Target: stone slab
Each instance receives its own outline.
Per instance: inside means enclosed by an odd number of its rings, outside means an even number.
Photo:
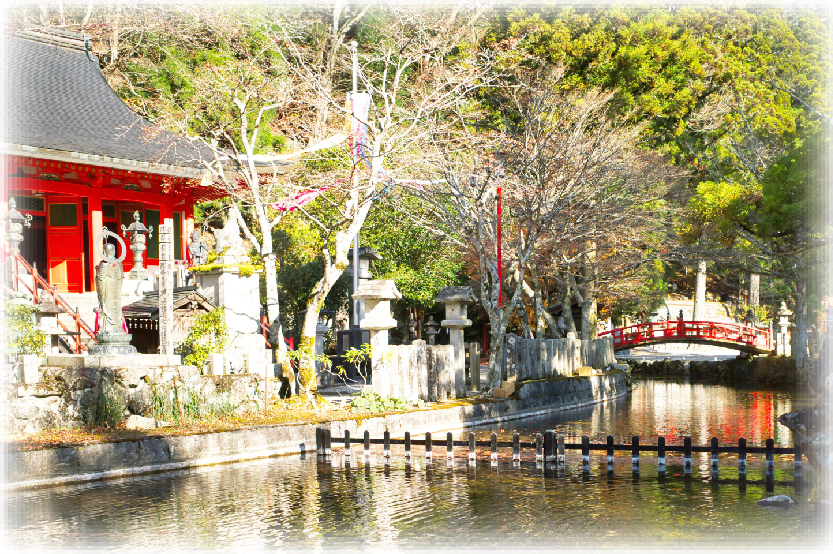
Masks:
[[[181,365],[181,356],[177,355],[145,354],[121,355],[103,355],[99,356],[82,354],[53,354],[46,357],[45,365],[59,367],[74,367],[103,368],[107,367],[138,368],[173,366]]]

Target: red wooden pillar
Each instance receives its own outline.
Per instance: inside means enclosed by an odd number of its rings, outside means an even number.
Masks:
[[[102,203],[101,192],[99,188],[92,187],[88,199],[88,225],[89,247],[90,255],[89,264],[90,286],[92,291],[96,291],[95,282],[95,268],[101,260],[99,244],[96,239],[101,232],[103,227],[102,210]]]
[[[170,195],[163,197],[163,202],[160,208],[160,223],[166,224],[173,225],[173,208],[172,197]]]
[[[192,197],[188,196],[185,201],[184,216],[182,234],[182,255],[183,259],[188,260],[191,264],[190,255],[187,248],[190,241],[190,237],[195,227],[194,220],[194,201]]]

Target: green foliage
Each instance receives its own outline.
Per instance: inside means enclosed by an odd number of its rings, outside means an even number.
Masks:
[[[112,387],[103,380],[99,383],[94,422],[95,424],[100,426],[107,425],[111,428],[115,428],[118,424],[125,419],[124,413],[125,405],[120,395],[116,394]]]
[[[285,330],[292,333],[296,338],[300,336],[302,320],[299,313],[306,310],[308,299],[314,287],[323,274],[324,261],[320,254],[323,240],[318,230],[307,221],[293,213],[284,218],[273,232],[273,239],[276,251],[281,252],[277,273],[281,319]],[[323,308],[335,311],[349,302],[351,282],[348,276],[342,275],[336,282],[325,300]]]
[[[307,155],[304,159],[304,165],[307,170],[320,173],[325,173],[337,170],[350,170],[352,166],[352,160],[348,152],[341,145],[329,148],[323,149]]]
[[[751,306],[740,303],[736,304],[730,305],[730,315],[738,321],[743,322],[750,309],[758,324],[766,326],[772,321],[769,308],[766,306]]]
[[[323,367],[326,371],[332,366],[332,362],[328,355],[324,354],[318,355],[314,354],[313,347],[302,345],[296,349],[287,352],[287,357],[298,364],[305,363],[321,363]]]
[[[363,392],[352,399],[349,405],[353,410],[370,412],[376,414],[396,410],[406,410],[416,406],[421,407],[425,404],[421,399],[415,404],[407,400],[393,398],[391,397],[382,397],[374,392]]]
[[[185,420],[198,421],[210,416],[222,417],[232,415],[235,409],[230,392],[218,392],[209,397],[196,388],[180,382],[176,388],[153,382],[148,382],[151,391],[150,416],[160,421],[179,421],[179,414],[177,406],[177,398],[181,401]]]
[[[393,279],[405,302],[423,307],[433,306],[435,297],[443,287],[463,284],[463,262],[461,254],[453,245],[413,222],[412,217],[420,215],[420,205],[414,198],[398,198],[394,200],[384,200],[372,209],[362,229],[361,238],[362,244],[372,247],[383,259],[373,261],[371,271],[376,279]]]
[[[239,270],[240,276],[247,277],[253,275],[254,273],[263,271],[263,264],[257,264],[246,263],[236,264],[228,264],[210,263],[210,262],[203,265],[189,268],[189,271],[210,271],[225,268],[235,268]],[[214,259],[219,258],[215,254]],[[211,257],[209,254],[209,261]]]
[[[202,368],[210,353],[222,352],[226,346],[228,338],[228,331],[225,321],[223,308],[217,308],[212,311],[196,317],[188,335],[179,346],[179,351],[183,358],[183,364],[192,365]]]
[[[33,305],[25,304],[6,303],[5,335],[6,349],[19,354],[43,356],[47,345],[48,336],[36,328],[34,314],[37,310]]]

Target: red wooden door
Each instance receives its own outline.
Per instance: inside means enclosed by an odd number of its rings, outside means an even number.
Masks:
[[[47,225],[47,247],[48,281],[60,292],[83,292],[84,275],[83,258],[83,239],[81,209],[81,204],[79,198],[50,199],[48,204]]]

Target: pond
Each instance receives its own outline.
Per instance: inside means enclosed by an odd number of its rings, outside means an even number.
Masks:
[[[774,480],[766,481],[762,456],[750,455],[747,480],[738,480],[737,456],[721,455],[719,479],[710,479],[707,456],[694,455],[694,475],[684,476],[681,458],[669,455],[665,476],[658,475],[654,456],[644,455],[639,475],[631,472],[630,454],[618,456],[613,474],[608,474],[603,452],[592,454],[590,472],[583,472],[579,452],[569,450],[565,466],[543,465],[526,456],[519,464],[504,458],[493,464],[486,453],[471,465],[462,450],[450,463],[440,450],[430,463],[416,452],[410,463],[397,451],[387,464],[379,454],[363,460],[360,449],[348,460],[337,450],[330,459],[291,456],[83,485],[6,493],[4,543],[20,550],[103,548],[159,550],[369,549],[598,548],[803,548],[827,544],[827,511],[808,500],[815,474],[805,462],[802,487],[794,488],[792,457],[777,456]],[[630,397],[601,405],[475,429],[478,438],[487,438],[493,430],[506,439],[515,431],[527,436],[551,428],[576,440],[585,433],[598,443],[611,433],[619,444],[638,434],[644,443],[664,434],[668,444],[682,444],[682,436],[691,435],[695,445],[704,444],[715,435],[723,446],[743,437],[756,446],[771,436],[779,447],[793,445],[789,431],[775,422],[779,414],[800,408],[807,400],[792,391],[755,390],[696,383],[638,380]],[[757,500],[775,494],[787,494],[797,501],[793,509],[758,507]]]

